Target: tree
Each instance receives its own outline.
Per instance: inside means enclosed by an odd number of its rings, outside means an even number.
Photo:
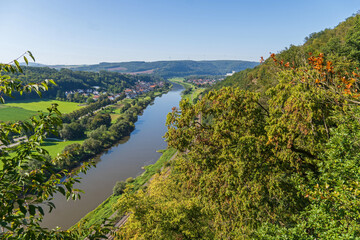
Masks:
[[[57,109],[57,105],[53,104],[48,110],[47,114],[41,113],[37,116],[32,117],[28,122],[19,122],[10,124],[0,123],[0,141],[4,146],[0,152],[0,159],[2,166],[0,173],[0,239],[53,239],[76,238],[81,234],[77,231],[66,231],[48,230],[40,226],[44,213],[45,215],[44,205],[52,209],[55,207],[50,198],[56,193],[60,193],[69,198],[76,199],[81,191],[72,187],[78,180],[76,174],[80,172],[85,172],[89,168],[89,164],[85,164],[75,171],[71,173],[64,170],[54,173],[54,162],[48,160],[49,153],[41,147],[41,143],[48,134],[56,134],[58,128],[61,124],[60,112]],[[20,80],[12,79],[7,75],[3,75],[4,72],[23,72],[18,62],[19,58],[8,64],[0,64],[0,100],[3,104],[5,96],[12,97],[14,92],[24,93],[34,91],[41,96],[43,91],[48,89],[49,84],[56,84],[51,80],[47,80],[39,84],[32,83],[22,84]],[[19,134],[23,132],[32,132],[27,141],[14,147],[9,146],[11,140],[9,136],[13,133]],[[34,60],[32,53],[28,52],[21,56],[27,64],[29,55]],[[36,159],[37,163],[30,169],[28,165]],[[67,181],[60,182],[64,176]],[[60,161],[60,157],[54,161]]]
[[[92,98],[94,97],[88,97],[86,101],[88,104],[94,103],[96,101]]]
[[[82,159],[84,157],[84,153],[83,149],[81,145],[77,143],[73,143],[73,144],[68,145],[64,148],[62,152],[65,156],[63,157],[62,161],[58,163],[60,167],[71,167],[75,164],[79,164],[79,163]]]
[[[81,139],[85,137],[85,128],[83,125],[76,122],[72,122],[69,124],[64,124],[61,130],[60,129],[60,134],[61,138],[68,140]]]
[[[347,34],[345,39],[346,41],[346,45],[345,45],[348,51],[349,56],[358,62],[360,62],[360,19],[358,18],[355,23],[353,27]]]
[[[117,181],[113,189],[113,195],[118,196],[116,195],[121,195],[124,191],[126,187],[126,183],[122,181]]]
[[[181,101],[179,109],[173,108],[167,119],[168,131],[165,136],[169,146],[176,148],[179,152],[169,173],[155,177],[146,190],[134,193],[126,190],[118,203],[120,212],[129,214],[128,222],[119,235],[125,239],[133,238],[160,239],[358,239],[360,235],[359,167],[360,125],[360,75],[358,71],[342,75],[343,69],[336,71],[331,61],[326,61],[324,55],[310,56],[307,63],[300,67],[292,66],[287,62],[278,60],[274,54],[271,58],[276,69],[277,85],[269,89],[262,100],[260,93],[247,91],[236,88],[225,88],[207,93],[194,105],[185,100]]]
[[[108,137],[109,133],[108,135],[107,129],[105,125],[101,125],[101,126],[94,130],[88,133],[88,137],[104,142]]]
[[[99,153],[102,149],[102,142],[98,140],[90,138],[89,138],[84,141],[82,146],[83,146],[84,151],[86,151],[90,152],[94,154]]]
[[[96,114],[92,121],[91,121],[90,125],[90,129],[94,130],[95,129],[101,126],[102,125],[106,125],[104,126],[109,127],[111,124],[111,116],[107,113],[105,114]]]

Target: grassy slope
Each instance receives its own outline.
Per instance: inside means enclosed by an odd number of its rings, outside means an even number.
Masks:
[[[28,119],[32,116],[38,113],[36,111],[32,111],[17,107],[13,107],[5,105],[0,105],[0,121],[6,122],[11,121],[23,120]]]
[[[38,110],[45,111],[52,104],[56,103],[59,105],[58,109],[63,113],[68,113],[77,109],[81,108],[78,103],[69,102],[53,100],[31,100],[26,101],[7,103],[0,106],[0,121],[8,122],[9,121],[14,121],[25,120],[36,114]],[[57,154],[62,152],[65,147],[73,143],[77,143],[81,144],[84,140],[80,140],[61,142],[50,140],[46,140],[42,145],[49,153],[53,157],[57,156]],[[0,169],[2,169],[2,162],[0,162]]]
[[[30,101],[13,102],[7,103],[3,105],[0,105],[0,121],[5,121],[3,122],[12,121],[25,120],[38,113],[36,111],[47,111],[46,109],[51,106],[51,104],[57,103],[59,111],[63,113],[68,113],[80,108],[82,107],[77,103],[69,102],[53,100],[28,100]]]
[[[84,140],[80,140],[64,141],[47,140],[43,142],[42,147],[47,150],[52,158],[56,157],[58,153],[61,153],[65,147],[71,144],[76,143],[82,144]]]
[[[33,100],[29,101],[25,101],[17,102],[6,103],[7,106],[18,107],[28,110],[33,111],[46,111],[47,108],[51,106],[51,104],[58,104],[58,110],[62,113],[68,113],[80,108],[79,103],[70,102],[54,100]]]
[[[100,222],[103,219],[108,218],[114,213],[113,206],[121,196],[114,196],[112,195],[108,198],[95,209],[89,213],[76,224],[75,223],[74,227],[81,223],[85,223],[83,227],[90,227],[96,223]],[[172,156],[176,153],[176,149],[170,148],[171,149],[164,150],[162,155],[155,164],[149,165],[145,167],[145,172],[138,176],[132,184],[131,182],[131,188],[135,191],[143,187],[146,182],[149,181],[154,174],[163,167],[164,163],[170,160]]]
[[[50,140],[46,140],[42,143],[42,147],[49,152],[49,153],[52,158],[56,157],[58,153],[61,153],[66,146],[71,144],[76,143],[83,144],[81,143],[85,140],[77,140],[67,141],[63,142],[63,141]],[[0,169],[2,169],[3,165],[3,164],[0,160]]]

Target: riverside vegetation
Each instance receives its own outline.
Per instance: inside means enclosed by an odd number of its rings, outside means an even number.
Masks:
[[[196,102],[198,100],[199,94],[200,96],[202,92],[205,91],[205,88],[201,88],[196,86],[193,84],[187,82],[186,83],[184,78],[172,78],[168,80],[171,82],[173,82],[182,85],[185,89],[182,93],[182,99],[185,99],[192,103]]]
[[[110,230],[99,221],[89,229],[79,228],[71,231],[47,230],[40,226],[44,212],[43,207],[47,205],[51,209],[55,207],[51,201],[53,195],[58,192],[69,198],[76,199],[80,197],[81,190],[72,187],[79,179],[76,175],[81,172],[85,173],[92,164],[85,162],[80,167],[79,163],[100,152],[131,132],[138,115],[155,97],[168,90],[169,85],[165,84],[164,88],[158,89],[154,92],[149,92],[135,99],[124,101],[118,109],[119,114],[112,120],[107,110],[97,111],[98,108],[114,104],[123,99],[124,95],[112,101],[103,96],[99,101],[77,111],[61,116],[56,103],[49,108],[47,113],[40,112],[27,121],[17,122],[0,123],[0,140],[4,146],[0,151],[0,158],[2,165],[0,173],[1,182],[0,187],[0,217],[0,239],[77,239],[84,235],[93,238],[104,236]],[[49,80],[40,83],[23,82],[11,79],[8,75],[1,75],[0,82],[1,91],[0,100],[4,102],[3,96],[11,97],[17,92],[21,94],[35,92],[41,96],[43,91],[47,90],[49,84],[55,85],[55,81]],[[56,136],[59,131],[62,138],[74,140],[74,139],[89,136],[81,145],[77,143],[66,146],[62,154],[52,159],[43,143],[46,137]],[[0,72],[14,73],[23,71],[16,59],[10,64],[0,64]],[[26,135],[27,140],[15,146],[9,145],[14,137],[21,135]],[[60,122],[67,122],[63,127]],[[26,53],[23,57],[27,63]]]
[[[109,223],[115,223],[120,220],[124,216],[121,212],[117,212],[114,208],[118,200],[124,192],[127,187],[130,191],[135,192],[141,189],[146,189],[151,178],[156,174],[160,173],[160,172],[169,170],[170,163],[169,160],[175,157],[176,151],[174,148],[169,148],[165,150],[159,150],[162,152],[162,156],[153,164],[144,167],[145,171],[139,176],[134,179],[130,178],[125,181],[120,181],[115,185],[113,190],[113,194],[102,203],[95,209],[89,213],[78,222],[73,228],[75,228],[79,225],[82,225],[87,228],[92,226],[94,222],[95,223],[103,220],[104,219],[109,219]],[[183,78],[173,78],[168,81],[183,85],[185,89],[182,93],[182,99],[192,99],[193,91],[185,91],[194,85],[192,85],[183,81]],[[199,93],[203,90],[202,88],[195,92]]]

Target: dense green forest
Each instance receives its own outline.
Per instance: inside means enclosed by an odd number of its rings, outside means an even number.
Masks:
[[[94,86],[100,87],[100,90],[115,93],[121,93],[126,88],[134,86],[137,81],[151,82],[160,80],[160,78],[152,75],[136,75],[123,74],[115,72],[101,71],[97,73],[84,71],[74,71],[67,69],[62,69],[58,70],[47,67],[23,67],[23,73],[16,73],[10,74],[10,76],[17,79],[25,84],[33,82],[34,83],[38,83],[46,79],[52,79],[56,82],[57,86],[52,86],[47,91],[42,93],[43,98],[57,99],[65,99],[65,92],[78,89],[88,89]],[[14,93],[14,97],[18,100],[23,99],[30,99],[36,97],[36,93],[33,93],[21,95],[17,93]],[[4,97],[8,100],[12,99]]]
[[[57,68],[68,68],[73,70],[86,71],[99,71],[104,70],[123,73],[153,73],[165,78],[189,76],[190,75],[224,75],[227,73],[234,71],[240,71],[248,68],[252,68],[258,64],[258,62],[235,60],[225,60],[203,61],[178,60],[180,61],[161,61],[149,62],[137,61],[131,62],[109,63],[105,62],[93,65],[73,66],[60,65],[58,66],[50,66]]]
[[[334,28],[311,34],[303,46],[291,46],[278,54],[273,54],[259,66],[238,73],[217,84],[194,105],[185,100],[181,102],[179,109],[173,109],[167,120],[168,131],[165,137],[169,145],[179,151],[179,156],[172,164],[171,172],[158,173],[147,189],[134,193],[128,188],[116,206],[120,213],[128,213],[129,217],[124,226],[118,230],[119,239],[360,239],[360,156],[358,150],[360,146],[360,90],[358,69],[360,58],[360,15],[354,15]]]

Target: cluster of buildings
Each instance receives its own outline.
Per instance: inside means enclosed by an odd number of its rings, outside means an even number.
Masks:
[[[217,81],[222,80],[224,79],[220,79],[216,80],[218,79],[202,78],[194,78],[192,79],[188,79],[187,82],[194,84],[198,86],[208,85],[212,85],[216,83]]]
[[[76,93],[84,97],[85,98],[92,97],[93,99],[93,100],[97,101],[100,97],[102,95],[108,94],[108,99],[111,100],[115,100],[118,96],[119,98],[120,94],[115,94],[104,92],[99,91],[99,88],[101,87],[95,86],[89,89],[79,89],[75,90],[67,91],[65,93],[66,98],[70,98],[71,95]]]
[[[149,91],[153,91],[156,87],[160,87],[160,88],[164,86],[164,82],[156,82],[158,83],[150,82],[138,81],[133,88],[128,88],[124,90],[124,92],[127,98],[135,98],[137,95],[149,92]]]
[[[226,73],[225,77],[226,75],[226,77],[231,76],[235,74],[235,71],[230,72],[232,73]]]
[[[138,95],[141,94],[146,93],[153,90],[157,87],[163,87],[165,83],[161,81],[161,82],[151,82],[137,81],[134,87],[125,89],[124,92],[127,98],[134,98]],[[96,86],[93,87],[89,89],[79,89],[75,90],[67,91],[65,93],[66,98],[70,98],[71,95],[78,94],[86,98],[91,97],[96,101],[100,98],[101,94],[102,95],[108,94],[108,99],[113,100],[117,98],[121,95],[120,93],[116,94],[108,93],[104,91],[104,92],[99,91],[100,87]]]
[[[67,97],[72,94],[76,94],[77,93],[86,97],[93,95],[98,95],[102,94],[98,91],[99,87],[94,87],[94,89],[80,89],[68,91],[65,92],[65,96]]]

